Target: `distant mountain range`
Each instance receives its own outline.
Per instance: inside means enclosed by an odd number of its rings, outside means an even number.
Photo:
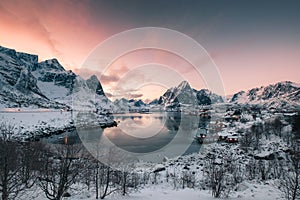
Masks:
[[[17,52],[13,49],[6,48],[0,46],[0,107],[25,107],[48,108],[68,108],[72,107],[74,94],[80,94],[79,87],[85,92],[88,91],[94,98],[86,100],[86,106],[93,106],[98,110],[114,112],[146,109],[150,107],[159,107],[166,110],[177,109],[181,107],[188,107],[214,104],[226,101],[230,103],[239,104],[257,104],[269,108],[300,109],[300,85],[292,82],[286,81],[259,88],[254,88],[247,91],[241,91],[231,96],[226,100],[220,96],[206,89],[197,90],[192,88],[187,81],[183,81],[176,87],[168,89],[163,95],[147,104],[140,100],[128,100],[123,98],[115,101],[112,103],[105,95],[101,84],[95,74],[86,80],[71,71],[66,71],[57,59],[52,59],[41,62],[38,62],[38,56],[25,53]]]
[[[119,99],[118,99],[113,102],[113,112],[117,113],[118,112],[137,112],[142,111],[148,109],[148,105],[141,100],[130,99],[130,100],[123,98]]]
[[[288,81],[278,82],[278,83],[251,89],[247,91],[241,91],[231,96],[227,99],[231,103],[246,104],[258,104],[265,107],[270,108],[293,109],[300,109],[300,84],[295,83]]]
[[[157,104],[163,105],[165,108],[170,109],[185,106],[209,105],[215,103],[220,103],[224,102],[223,98],[221,96],[217,95],[206,89],[202,89],[198,91],[195,89],[191,88],[191,87],[187,81],[183,81],[176,87],[171,88],[166,91],[157,101]]]

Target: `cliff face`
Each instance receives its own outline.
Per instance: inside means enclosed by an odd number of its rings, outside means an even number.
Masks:
[[[72,106],[72,96],[76,79],[80,77],[75,74],[71,71],[66,71],[63,66],[59,63],[57,59],[51,59],[38,63],[38,56],[25,53],[17,52],[13,49],[6,48],[0,46],[0,101],[1,107],[34,107],[57,108],[64,108]],[[101,109],[101,103],[102,102],[109,103],[109,101],[105,95],[101,84],[95,75],[92,75],[89,79],[85,80],[82,79],[87,88],[93,93],[95,93],[97,99],[101,99],[101,102],[98,101],[97,102],[98,109]],[[110,106],[105,105],[107,109]]]

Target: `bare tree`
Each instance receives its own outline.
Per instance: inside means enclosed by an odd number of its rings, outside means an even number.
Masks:
[[[124,164],[126,159],[123,154],[114,147],[108,148],[102,148],[99,146],[95,145],[93,150],[94,154],[93,155],[97,158],[94,160],[95,164],[95,181],[96,195],[96,199],[103,199],[114,192],[122,190],[124,196],[126,193],[127,184],[127,180],[129,174],[127,170],[129,165],[128,166]]]
[[[259,148],[260,140],[262,137],[263,129],[263,125],[262,123],[258,123],[251,126],[251,131],[254,136],[254,141],[253,145],[254,149],[258,149]]]
[[[270,161],[263,160],[259,160],[257,163],[257,168],[260,175],[261,180],[263,181],[267,180],[268,177],[267,177],[270,171],[270,167],[268,166]]]
[[[284,193],[286,199],[289,200],[295,200],[300,198],[300,152],[298,151],[293,151],[289,157],[290,165],[289,167],[288,165],[289,170],[282,170],[286,172],[285,173],[282,177],[281,175],[280,181],[278,185],[279,189]]]
[[[216,198],[221,198],[219,197],[223,196],[227,197],[230,191],[233,187],[233,185],[234,181],[232,176],[229,172],[229,166],[231,165],[224,160],[216,162],[217,160],[214,155],[212,157],[208,158],[207,162],[205,168],[206,166],[207,171],[206,172],[206,177],[208,180],[210,189],[212,190],[212,196]]]
[[[99,186],[100,192],[100,199],[104,199],[104,198],[117,190],[118,189],[115,189],[109,190],[109,188],[112,176],[112,170],[109,166],[103,165],[101,165],[100,174],[98,174],[98,176],[101,175],[100,178],[100,188]]]
[[[251,148],[253,146],[254,142],[254,134],[252,132],[248,131],[246,131],[245,135],[241,138],[241,142],[240,143],[242,148],[245,149],[246,152],[248,152],[249,148]]]
[[[181,177],[182,185],[182,189],[184,189],[186,187],[190,188],[194,188],[195,186],[195,173],[190,171],[183,171]]]
[[[120,171],[122,176],[121,183],[122,183],[121,186],[122,195],[127,195],[128,185],[130,185],[130,177],[133,177],[134,175],[133,171],[134,167],[134,163],[133,161],[129,159],[130,160],[123,160],[123,161],[120,165]]]
[[[16,198],[20,193],[29,188],[33,185],[34,181],[33,170],[32,166],[26,161],[31,160],[32,162],[35,157],[31,153],[27,151],[26,146],[11,139],[14,132],[14,126],[6,124],[1,124],[0,131],[1,131],[0,142],[0,191],[2,194],[2,200],[12,199]]]
[[[55,200],[60,200],[64,194],[70,187],[75,181],[79,173],[81,167],[81,163],[80,158],[81,148],[75,145],[60,145],[53,149],[48,147],[46,148],[42,158],[43,162],[43,165],[40,171],[39,180],[39,186],[43,191],[48,199]]]

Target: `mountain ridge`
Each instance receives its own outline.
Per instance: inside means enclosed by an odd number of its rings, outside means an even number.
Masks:
[[[38,62],[38,56],[31,54],[16,51],[16,50],[0,46],[0,107],[32,107],[55,108],[70,108],[72,105],[72,96],[75,82],[79,75],[77,75],[70,70],[65,70],[56,58],[50,59],[44,61]],[[106,97],[100,82],[96,76],[93,75],[85,81],[87,87],[91,92],[96,94],[97,100],[101,99],[105,104],[110,103]]]
[[[92,75],[88,78],[84,79],[70,70],[65,70],[56,58],[48,59],[38,63],[38,55],[35,55],[22,52],[17,52],[16,50],[0,46],[0,107],[29,107],[27,106],[50,108],[70,108],[72,105],[72,95],[74,92],[74,86],[77,80],[81,86],[89,90],[96,95],[96,100],[92,101],[95,105],[105,107],[105,109],[113,109],[112,103],[105,95],[104,90],[99,80],[96,75]],[[268,108],[273,108],[275,107],[300,109],[300,84],[289,81],[280,81],[280,82],[263,86],[240,91],[228,97],[226,102],[240,104],[260,104]],[[126,100],[117,101],[114,108],[125,105],[130,108],[134,108],[157,105],[167,108],[176,108],[184,106],[194,106],[209,105],[224,102],[224,98],[206,89],[197,90],[192,88],[187,81],[182,81],[178,86],[170,88],[162,95],[148,104],[138,100]]]
[[[276,83],[250,89],[246,91],[241,91],[234,94],[229,97],[228,100],[230,103],[247,104],[260,104],[266,107],[271,108],[279,107],[282,108],[287,108],[290,106],[296,108],[300,108],[300,84],[294,82],[288,81],[281,81]]]
[[[188,82],[184,80],[177,86],[169,89],[161,96],[157,102],[157,104],[163,105],[166,109],[173,109],[178,108],[184,106],[188,106],[192,105],[193,106],[210,105],[214,103],[221,103],[223,102],[223,98],[219,95],[215,94],[207,89],[203,89],[197,90],[192,88]]]

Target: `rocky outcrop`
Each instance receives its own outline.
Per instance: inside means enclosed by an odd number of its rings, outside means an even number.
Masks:
[[[95,93],[99,95],[105,95],[101,84],[96,75],[92,75],[89,79],[86,80],[86,83],[88,87],[89,88]]]
[[[300,108],[300,85],[289,81],[278,82],[278,83],[251,89],[246,92],[245,91],[241,91],[235,94],[231,97],[229,101],[233,103],[246,104],[259,104],[266,107],[271,108],[281,108],[285,109],[294,108]]]
[[[91,76],[88,80],[85,80],[75,74],[70,70],[68,71],[59,63],[57,59],[51,59],[38,63],[38,56],[20,52],[17,52],[13,49],[6,48],[0,46],[0,103],[2,107],[29,107],[62,108],[68,108],[72,106],[72,98],[75,81],[78,78],[84,82],[83,86],[89,89],[89,92],[93,93],[97,96],[88,103],[94,104],[95,109],[102,110],[101,106],[105,106],[104,110],[108,113],[111,106],[109,101],[106,97],[100,82],[95,75]]]
[[[202,89],[198,91],[192,88],[191,87],[187,81],[183,81],[176,87],[168,89],[157,101],[156,103],[160,104],[166,107],[167,108],[177,108],[183,106],[209,105],[213,103],[216,103],[223,102],[223,98],[221,96],[217,95],[206,89]]]

